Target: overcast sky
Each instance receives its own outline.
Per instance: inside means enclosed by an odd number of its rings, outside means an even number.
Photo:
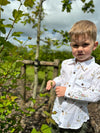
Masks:
[[[45,32],[47,33],[42,36],[45,37],[51,37],[56,39],[56,38],[60,39],[60,36],[57,34],[54,36],[51,31],[52,31],[52,29],[62,30],[66,31],[65,30],[69,31],[73,24],[77,21],[85,19],[93,21],[96,24],[98,32],[97,40],[99,41],[99,45],[100,43],[100,12],[99,14],[100,8],[100,0],[94,0],[95,10],[95,12],[93,14],[89,13],[83,13],[83,11],[81,9],[83,2],[82,4],[81,0],[73,0],[72,9],[71,13],[67,13],[66,11],[62,12],[62,5],[61,0],[46,0],[43,5],[43,6],[45,10],[46,15],[43,22],[41,23],[44,25],[49,29],[49,32]],[[15,25],[15,30],[18,31],[23,31],[24,33],[24,34],[21,39],[24,40],[26,36],[31,36],[33,39],[27,44],[36,44],[36,31],[34,31],[31,27],[31,25],[28,25],[24,27],[22,24],[17,24],[19,25]],[[17,0],[12,0],[12,3],[7,6],[6,7],[4,12],[3,12],[1,17],[4,18],[6,18],[8,24],[8,22],[7,18],[8,18],[12,16],[12,10],[16,8],[18,9],[19,3]],[[24,7],[20,8],[26,12],[27,12],[27,9]],[[13,41],[10,37],[10,41],[11,41],[15,44],[17,44],[17,42]],[[90,0],[86,0],[88,1]]]

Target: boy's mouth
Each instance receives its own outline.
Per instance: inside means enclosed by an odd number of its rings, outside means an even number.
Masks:
[[[85,54],[78,54],[78,56],[83,56]]]

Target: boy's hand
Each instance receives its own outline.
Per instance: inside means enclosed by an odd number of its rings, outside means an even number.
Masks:
[[[58,97],[62,97],[65,96],[66,87],[61,86],[57,86],[56,89],[56,94]]]
[[[46,88],[46,90],[49,90],[56,85],[55,81],[51,80],[50,79],[47,83]]]

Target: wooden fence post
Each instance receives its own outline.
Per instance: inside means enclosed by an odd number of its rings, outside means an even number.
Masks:
[[[53,78],[55,78],[58,74],[58,69],[60,61],[59,59],[55,59],[54,62],[56,65],[54,67],[54,73]]]
[[[52,111],[53,106],[55,98],[55,91],[56,90],[52,89],[50,91],[50,97],[49,101],[48,106],[49,111]],[[59,59],[55,59],[54,62],[56,65],[54,67],[54,71],[53,78],[55,78],[58,74],[58,69],[60,61]]]
[[[26,65],[24,64],[21,68],[21,73],[22,83],[21,81],[22,87],[22,91],[23,101],[26,102]]]
[[[17,60],[17,62],[22,62],[24,64],[21,68],[22,83],[22,94],[24,102],[26,102],[26,65],[34,65],[34,61],[30,60],[22,60],[24,61]],[[49,66],[54,67],[53,78],[55,78],[56,77],[58,73],[58,69],[60,61],[59,59],[55,59],[54,62],[40,61],[40,66]],[[48,107],[49,110],[52,109],[54,100],[55,98],[55,91],[52,89],[51,88],[50,95],[51,95],[49,101],[49,109]]]

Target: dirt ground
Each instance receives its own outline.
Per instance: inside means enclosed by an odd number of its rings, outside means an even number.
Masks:
[[[94,128],[95,133],[100,133],[100,101],[97,103],[90,103],[88,106],[89,113],[92,127]]]

